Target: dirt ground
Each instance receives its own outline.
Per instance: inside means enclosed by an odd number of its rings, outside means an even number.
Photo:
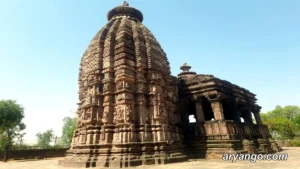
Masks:
[[[204,160],[188,161],[188,162],[168,164],[164,165],[157,165],[139,166],[134,169],[184,169],[182,168],[191,169],[249,169],[287,169],[285,168],[292,169],[300,169],[300,147],[286,147],[281,153],[288,153],[288,161],[256,161],[254,164],[249,161],[237,161],[233,164],[232,161],[223,161],[222,159]],[[51,158],[53,159],[41,160],[30,160],[10,161],[6,163],[0,162],[0,169],[74,169],[72,168],[63,167],[58,165],[58,160],[63,158]]]

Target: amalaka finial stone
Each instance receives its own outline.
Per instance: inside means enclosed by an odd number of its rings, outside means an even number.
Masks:
[[[122,4],[122,5],[116,7],[110,10],[107,15],[107,19],[110,21],[112,19],[116,19],[118,17],[129,17],[138,21],[141,22],[143,21],[143,16],[142,12],[135,8],[128,5],[130,4],[125,1]]]
[[[179,68],[183,71],[177,75],[180,77],[188,77],[192,75],[196,75],[196,73],[194,72],[190,72],[191,66],[189,65],[185,62],[185,63]]]
[[[128,5],[130,4],[125,1],[124,0],[122,6],[130,6]]]
[[[189,72],[189,71],[191,67],[192,66],[190,66],[186,63],[185,63],[179,68],[184,72]]]

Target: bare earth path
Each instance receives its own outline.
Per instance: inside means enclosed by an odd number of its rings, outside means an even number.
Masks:
[[[254,163],[247,161],[236,161],[234,164],[230,161],[223,161],[222,159],[206,160],[200,160],[181,163],[170,164],[164,165],[159,165],[139,166],[134,169],[300,169],[300,147],[288,147],[283,149],[285,150],[279,153],[288,153],[288,161],[257,161]],[[58,165],[58,160],[63,158],[53,158],[53,159],[29,161],[30,160],[22,161],[9,161],[8,163],[4,163],[0,162],[0,169],[70,169],[72,168],[63,167]]]

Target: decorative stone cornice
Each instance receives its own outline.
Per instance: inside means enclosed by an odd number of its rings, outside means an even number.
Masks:
[[[213,80],[214,76],[210,75],[196,75],[192,77],[185,80],[185,84],[188,85],[195,83],[198,83],[210,80]]]
[[[182,93],[186,92],[193,93],[205,93],[207,89],[208,90],[210,91],[215,90],[221,93],[223,93],[226,98],[230,98],[233,97],[238,98],[244,102],[248,102],[252,104],[256,102],[255,94],[254,94],[243,88],[233,84],[227,81],[219,79],[211,75],[205,75],[199,74],[197,75],[189,76],[185,76],[185,77],[181,79],[181,86],[180,84]],[[188,69],[191,67],[188,65],[184,65],[184,69]]]

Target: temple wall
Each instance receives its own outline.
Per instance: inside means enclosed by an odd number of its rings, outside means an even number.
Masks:
[[[9,151],[8,158],[11,159],[32,159],[39,158],[39,159],[43,158],[47,158],[64,157],[66,154],[66,150],[67,152],[68,148],[53,148],[51,149],[36,149],[18,150],[13,150]],[[2,160],[4,156],[4,152],[2,151],[0,151],[0,157]]]

